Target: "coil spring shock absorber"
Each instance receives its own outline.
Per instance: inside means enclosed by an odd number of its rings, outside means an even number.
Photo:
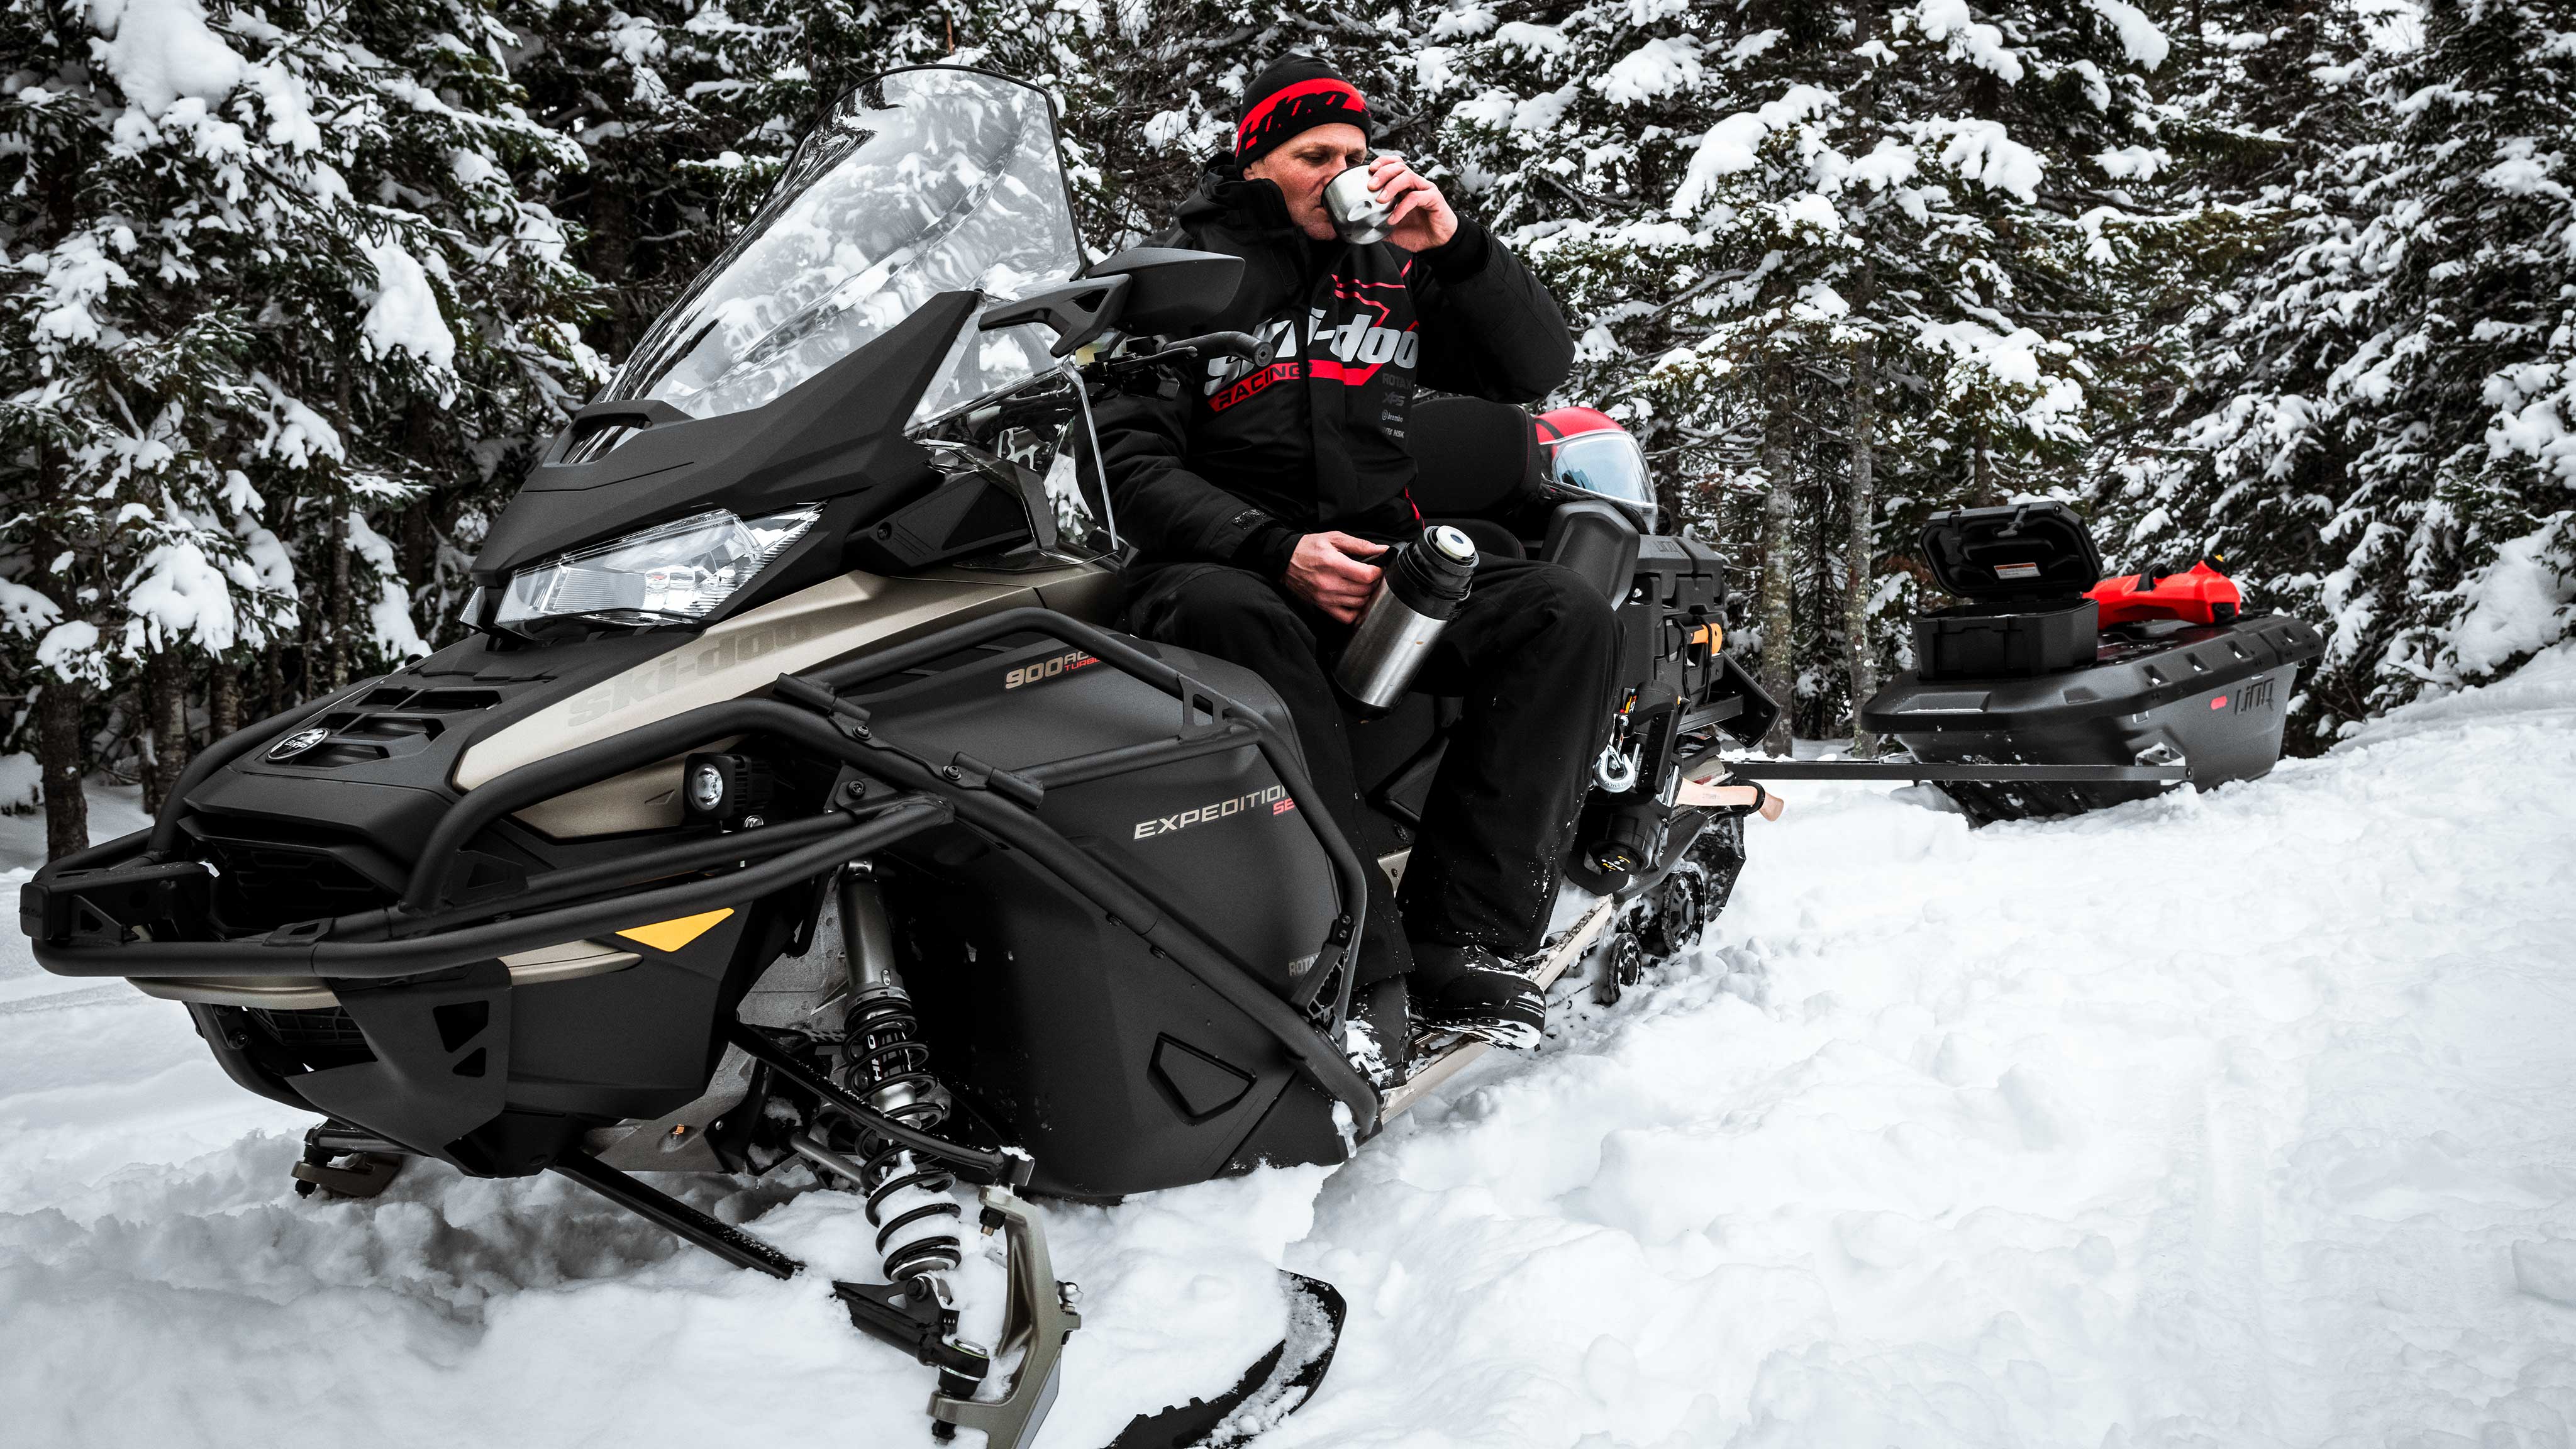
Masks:
[[[894,966],[890,926],[866,862],[846,868],[839,881],[839,907],[853,995],[845,1020],[841,1085],[878,1111],[924,1133],[934,1131],[948,1118],[954,1103],[946,1087],[928,1069],[929,1057],[910,998]],[[958,1267],[963,1253],[957,1227],[963,1211],[950,1192],[954,1178],[934,1164],[920,1164],[899,1144],[863,1130],[859,1135],[863,1193],[888,1282],[923,1285],[937,1300],[947,1301],[943,1274]]]

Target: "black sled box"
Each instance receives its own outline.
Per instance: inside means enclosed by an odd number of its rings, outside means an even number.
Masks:
[[[2099,557],[2079,518],[2059,504],[2040,503],[1935,515],[1922,539],[1925,555],[1943,586],[1970,602],[1917,621],[1918,671],[1900,674],[1859,711],[1864,728],[1897,739],[1922,763],[2068,765],[2181,765],[2196,788],[2262,776],[2276,764],[2298,669],[2322,653],[2322,635],[2304,621],[2277,615],[2243,616],[2231,607],[2224,624],[2183,617],[2136,617],[2148,608],[2128,580],[2114,581],[2121,623],[2099,626]],[[2155,795],[2163,783],[1962,783],[1942,786],[1976,822],[2065,815]]]
[[[1923,557],[1942,589],[1965,602],[1925,614],[1913,626],[1919,677],[1932,680],[2031,677],[2091,664],[2098,635],[2097,607],[2085,594],[2101,576],[2100,557],[2081,520],[2061,504],[2036,503],[1935,514],[1922,533]]]

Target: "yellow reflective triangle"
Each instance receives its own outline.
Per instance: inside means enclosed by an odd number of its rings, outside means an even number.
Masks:
[[[733,908],[722,908],[709,912],[672,919],[620,931],[615,933],[664,952],[677,952],[733,914]]]

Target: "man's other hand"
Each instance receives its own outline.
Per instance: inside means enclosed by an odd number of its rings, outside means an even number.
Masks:
[[[1380,569],[1366,560],[1383,555],[1387,546],[1337,531],[1327,531],[1300,535],[1283,579],[1287,589],[1345,625],[1357,620],[1380,576]]]
[[[1369,181],[1372,192],[1389,205],[1387,241],[1405,250],[1418,253],[1446,244],[1456,236],[1457,216],[1437,186],[1413,170],[1400,155],[1388,154],[1377,157],[1370,165]]]

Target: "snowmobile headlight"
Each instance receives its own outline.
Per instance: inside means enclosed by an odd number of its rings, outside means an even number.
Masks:
[[[647,626],[693,623],[702,620],[812,527],[822,512],[817,504],[746,520],[720,509],[663,524],[517,572],[510,577],[493,623],[512,630],[552,620],[581,620],[610,625]]]

